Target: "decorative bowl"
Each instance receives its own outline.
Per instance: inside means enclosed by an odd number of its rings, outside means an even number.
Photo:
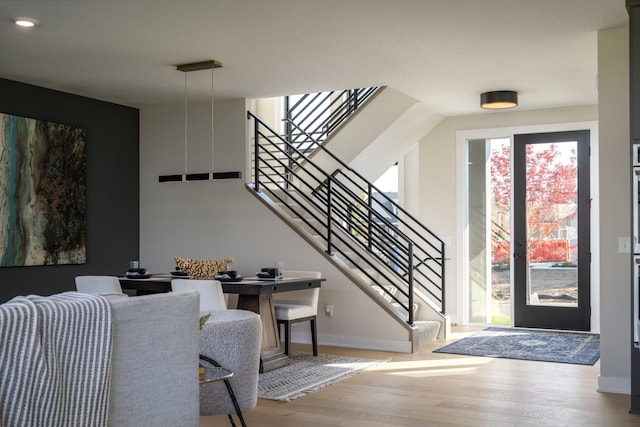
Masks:
[[[233,257],[229,258],[208,260],[206,259],[196,260],[174,257],[175,262],[177,267],[184,272],[191,278],[205,279],[212,279],[221,271],[227,271],[234,261]]]

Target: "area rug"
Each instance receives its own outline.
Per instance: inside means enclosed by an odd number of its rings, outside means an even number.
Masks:
[[[434,352],[489,357],[551,362],[586,365],[592,365],[596,363],[600,356],[599,334],[550,331],[544,331],[524,329],[496,328],[488,328],[434,351]]]
[[[290,364],[259,375],[258,398],[274,400],[286,402],[298,398],[327,386],[349,378],[358,373],[388,361],[384,360],[369,359],[321,354],[316,357],[303,353],[296,353],[291,355]]]

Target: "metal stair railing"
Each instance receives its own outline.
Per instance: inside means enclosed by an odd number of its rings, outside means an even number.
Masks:
[[[254,190],[267,192],[271,198],[279,202],[295,217],[303,221],[310,230],[324,240],[328,254],[336,253],[353,265],[377,287],[384,298],[396,302],[407,314],[406,321],[413,325],[413,290],[416,285],[428,294],[440,311],[444,313],[445,302],[444,283],[444,242],[399,206],[343,163],[316,141],[315,145],[334,159],[342,167],[332,174],[320,169],[309,157],[249,111],[248,118],[254,118]],[[374,262],[360,254],[363,249],[380,263]],[[297,128],[295,123],[288,122],[310,140],[314,139],[303,130]],[[286,197],[281,194],[289,187],[299,189],[295,192],[289,191]],[[397,287],[398,295],[387,288],[388,283]],[[405,286],[396,286],[398,279]],[[384,203],[376,201],[375,193]],[[407,303],[401,300],[401,296],[406,297]]]
[[[348,118],[373,95],[378,91],[379,87],[368,87],[338,91],[321,92],[301,95],[296,101],[293,96],[284,96],[285,112],[285,127],[286,139],[299,151],[308,156],[311,154],[309,150],[315,149],[316,144],[325,140]],[[292,158],[296,157],[295,151],[290,151]],[[304,134],[296,129],[305,129]],[[312,136],[310,140],[307,135]]]
[[[313,178],[303,181],[294,181],[295,173],[278,174],[278,170],[288,168],[283,158],[287,151],[284,147],[285,139],[249,111],[247,116],[254,119],[254,160],[258,166],[254,168],[254,191],[267,193],[271,199],[280,203],[287,209],[291,216],[298,218],[303,222],[326,243],[325,251],[331,254],[335,251],[344,259],[355,265],[360,259],[355,256],[361,249],[359,244],[349,236],[340,231],[344,229],[343,225],[348,219],[342,210],[337,208],[338,204],[333,197],[341,203],[345,203],[344,194],[332,193],[332,183],[329,176],[308,159],[304,159],[305,168],[313,167],[325,180]],[[413,306],[412,286],[406,290],[400,289],[400,295],[396,295],[383,288],[387,296],[407,312],[407,322],[413,325],[413,310],[408,309]],[[393,279],[390,274],[368,259],[363,260],[375,273],[360,269],[372,282],[376,281],[375,272],[384,280],[392,283]],[[313,194],[313,190],[326,183],[330,189],[325,199]],[[299,191],[286,194],[289,200],[285,200],[280,192],[284,191],[284,187],[298,185]],[[348,192],[342,183],[334,182],[333,184]],[[404,296],[409,303],[402,302],[399,296]],[[302,162],[295,161],[297,166],[303,166]],[[406,242],[403,246],[411,246],[411,242]],[[378,213],[373,217],[379,217]]]
[[[414,245],[413,256],[413,282],[423,291],[427,293],[443,314],[445,305],[444,270],[444,243],[439,237],[357,172],[340,160],[322,145],[317,143],[318,148],[331,157],[336,163],[338,167],[331,176],[335,180],[342,182],[354,193],[365,196],[351,205],[353,209],[361,211],[363,215],[356,221],[352,222],[352,226],[363,228],[370,231],[364,233],[355,231],[354,235],[360,234],[362,240],[367,241],[366,248],[370,253],[379,248],[380,241],[376,247],[377,238],[382,231],[383,224],[399,224],[391,227],[391,231],[400,229]],[[408,264],[408,257],[403,251],[399,251],[396,258],[400,262],[400,266]],[[371,212],[380,212],[385,219],[384,221],[374,221],[371,216]],[[408,279],[409,272],[400,269],[401,273]],[[317,191],[324,191],[321,187]],[[303,129],[298,130],[304,134]]]

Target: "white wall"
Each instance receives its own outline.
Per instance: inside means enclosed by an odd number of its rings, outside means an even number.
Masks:
[[[598,71],[600,131],[600,169],[601,269],[601,357],[598,389],[604,391],[630,393],[630,349],[631,335],[630,328],[631,310],[630,305],[631,279],[630,254],[618,252],[618,237],[630,237],[630,182],[629,93],[628,28],[600,31],[598,36],[599,58]]]
[[[243,180],[158,184],[158,175],[182,173],[184,166],[184,113],[182,105],[144,108],[140,112],[140,259],[143,266],[153,273],[168,273],[174,266],[173,257],[210,258],[236,257],[233,267],[245,276],[251,276],[262,267],[273,266],[276,260],[282,260],[288,269],[321,271],[326,280],[321,289],[318,329],[320,343],[398,351],[409,351],[408,333],[399,325],[390,321],[385,313],[351,284],[327,261],[274,215],[245,189]],[[246,104],[243,99],[215,103],[215,162],[217,171],[244,170],[247,148],[246,128],[251,125],[246,118]],[[207,172],[210,168],[210,104],[189,106],[188,172]],[[311,341],[307,324],[295,325],[294,340]],[[325,304],[334,304],[334,318],[323,315]]]

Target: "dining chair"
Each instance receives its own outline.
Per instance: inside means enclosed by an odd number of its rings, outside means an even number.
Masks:
[[[84,275],[75,277],[75,281],[76,289],[78,292],[90,294],[121,294],[125,295],[122,290],[118,277],[112,276]]]
[[[316,327],[317,311],[319,295],[319,288],[312,288],[288,292],[274,293],[272,296],[277,324],[284,326],[285,344],[285,354],[289,355],[291,345],[291,328],[292,324],[306,321],[310,321],[313,356],[318,356],[317,345],[317,331]],[[321,278],[321,272],[309,271],[284,270],[283,275],[283,279],[290,278],[300,277],[309,278]]]
[[[202,279],[172,279],[171,284],[172,291],[177,292],[192,290],[197,290],[200,295],[200,316],[205,315],[210,313],[215,310],[226,310],[227,308],[225,297],[222,288],[221,282],[216,280]]]

